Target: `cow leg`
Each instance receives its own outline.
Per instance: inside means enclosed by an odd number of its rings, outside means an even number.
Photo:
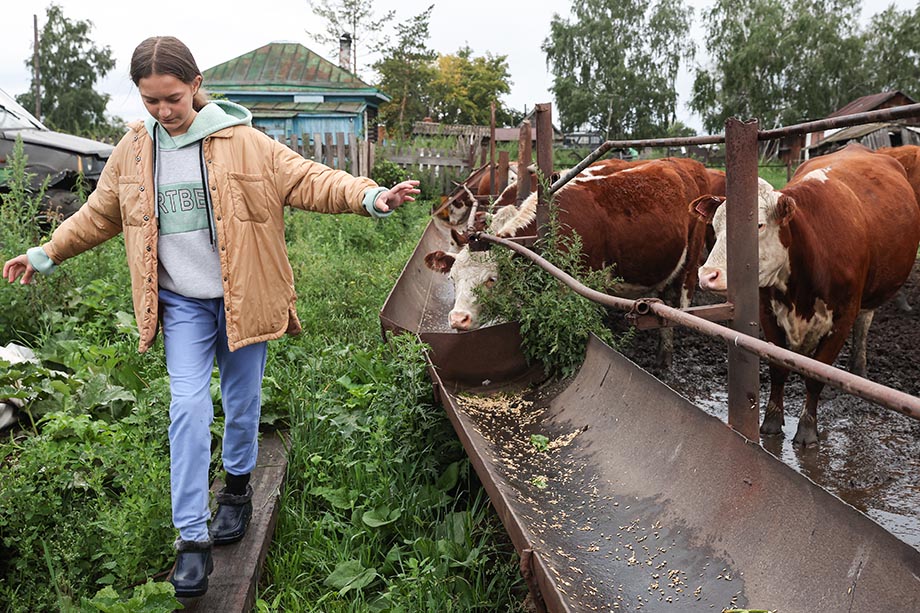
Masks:
[[[806,401],[799,419],[796,433],[793,439],[793,444],[805,447],[811,446],[817,444],[818,440],[817,419],[817,404],[825,383],[811,379],[806,378],[805,382],[806,388]]]
[[[866,358],[868,332],[874,315],[874,310],[862,310],[857,317],[853,326],[851,342],[851,348],[848,369],[851,373],[865,378],[867,371],[867,356]]]
[[[670,369],[673,360],[674,344],[674,328],[669,326],[659,328],[659,344],[656,359],[658,367],[662,369]],[[688,289],[685,283],[678,285],[672,285],[665,289],[662,295],[662,299],[666,304],[671,305],[677,303],[681,309],[685,309],[690,306],[692,295],[692,287]],[[678,294],[679,298],[675,299]]]
[[[805,377],[806,395],[805,405],[800,416],[796,434],[793,440],[793,445],[809,446],[818,443],[817,414],[817,405],[825,383]],[[834,324],[835,331],[824,337],[818,344],[813,356],[815,360],[831,365],[838,355],[846,340],[848,331],[855,327],[857,320],[862,316],[860,311],[841,314],[841,318],[835,319]]]
[[[784,388],[787,379],[789,375],[788,369],[775,365],[771,363],[769,368],[770,376],[770,396],[764,413],[764,417],[760,429],[761,436],[772,436],[781,435],[783,431],[782,427],[784,424],[784,406],[783,402]]]
[[[900,311],[907,313],[912,312],[912,307],[907,300],[906,293],[902,287],[895,296],[894,300],[897,307]]]
[[[674,342],[674,329],[671,327],[661,327],[659,330],[659,342],[656,360],[658,367],[665,370],[670,368],[673,360]]]

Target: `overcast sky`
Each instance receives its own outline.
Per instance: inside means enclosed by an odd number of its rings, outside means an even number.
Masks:
[[[324,31],[324,23],[314,15],[307,0],[271,0],[248,4],[207,0],[160,0],[142,3],[131,0],[56,0],[67,19],[93,22],[90,36],[98,46],[110,46],[116,61],[116,67],[97,87],[112,96],[108,112],[132,121],[146,114],[128,74],[131,53],[141,39],[155,35],[174,35],[188,44],[202,71],[271,42],[280,41],[300,42],[330,60],[337,61],[330,51],[310,39],[307,32]],[[477,54],[507,55],[512,82],[511,92],[503,102],[517,109],[532,108],[535,103],[554,102],[549,90],[552,82],[541,47],[549,32],[549,24],[555,12],[568,16],[570,3],[555,1],[502,2],[479,0],[374,0],[378,16],[393,8],[397,19],[407,20],[433,4],[429,45],[440,53],[453,53],[466,44]],[[39,30],[44,25],[46,7],[51,3],[44,0],[3,0],[3,34],[0,38],[0,88],[14,96],[29,90],[32,72],[24,63],[31,57],[33,36],[33,15],[38,14]],[[677,82],[680,95],[678,118],[698,130],[702,122],[685,108],[692,80],[685,69]],[[891,4],[890,0],[863,0],[864,20]],[[702,10],[712,4],[713,0],[688,0],[696,10],[697,23]],[[916,7],[917,0],[894,0],[901,9]],[[700,31],[695,38],[702,45]]]

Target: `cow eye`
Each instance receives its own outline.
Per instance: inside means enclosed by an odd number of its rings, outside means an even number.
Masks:
[[[493,287],[496,281],[496,277],[491,277],[485,281],[485,287],[489,288]]]
[[[758,223],[758,229],[759,231],[764,229],[765,227],[765,223]]]

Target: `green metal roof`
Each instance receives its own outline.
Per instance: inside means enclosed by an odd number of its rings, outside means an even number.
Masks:
[[[311,103],[277,102],[257,102],[244,104],[256,118],[284,118],[293,117],[300,114],[334,114],[354,115],[362,113],[367,105],[361,102],[333,102]]]
[[[299,43],[270,43],[233,59],[203,71],[205,87],[213,91],[307,91],[330,90],[364,91],[374,93],[378,91],[351,73],[330,62]]]

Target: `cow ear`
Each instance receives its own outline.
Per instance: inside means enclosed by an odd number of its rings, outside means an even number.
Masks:
[[[426,255],[424,259],[426,264],[431,270],[445,274],[450,271],[455,260],[454,256],[441,250],[437,250]]]
[[[454,242],[457,246],[461,248],[469,242],[468,237],[464,234],[462,234],[452,227],[451,230],[451,235]]]
[[[689,208],[691,215],[696,215],[707,223],[711,223],[718,207],[724,203],[725,198],[712,195],[705,195],[696,199],[690,203]]]
[[[794,215],[797,208],[797,205],[793,197],[781,193],[776,203],[773,214],[773,217],[777,224],[781,226],[788,224]]]

